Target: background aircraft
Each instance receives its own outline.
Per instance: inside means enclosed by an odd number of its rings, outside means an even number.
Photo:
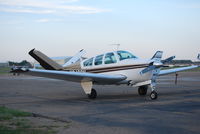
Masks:
[[[83,50],[80,51],[66,63],[62,66],[55,62],[47,56],[41,52],[37,50],[33,49],[29,53],[34,59],[38,61],[45,70],[41,69],[18,68],[10,72],[24,73],[24,74],[43,77],[51,78],[76,82],[80,82],[83,89],[90,99],[94,99],[98,96],[96,90],[92,88],[93,84],[106,85],[119,85],[123,84],[134,87],[138,87],[138,91],[139,95],[146,95],[148,87],[152,88],[151,89],[150,97],[152,100],[157,99],[157,92],[155,91],[156,87],[156,79],[160,76],[182,71],[199,67],[194,65],[191,66],[171,69],[161,70],[161,68],[166,67],[165,64],[173,60],[175,56],[170,57],[164,60],[161,60],[163,53],[162,51],[157,51],[152,58],[148,59],[142,59],[138,57],[127,51],[120,50],[118,51],[108,52],[103,54],[97,55],[88,59],[83,60],[82,55],[86,52]],[[198,60],[200,57],[198,54]]]

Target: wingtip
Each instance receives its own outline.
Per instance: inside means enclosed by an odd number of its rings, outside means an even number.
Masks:
[[[31,50],[30,49],[29,54],[34,53],[32,52],[36,49],[35,48]]]
[[[11,69],[10,73],[23,73],[29,71],[29,69],[27,68],[20,67],[16,67]]]

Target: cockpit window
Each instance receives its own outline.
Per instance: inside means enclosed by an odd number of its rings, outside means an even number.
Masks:
[[[107,64],[116,63],[117,61],[115,56],[114,53],[108,53],[105,55],[105,59],[104,63]]]
[[[137,58],[137,57],[126,51],[117,51],[118,57],[119,55],[119,60],[131,59],[132,58]]]
[[[87,60],[82,64],[85,66],[92,66],[93,60],[93,58],[91,58]]]
[[[103,55],[98,55],[100,56],[96,56],[94,64],[97,65],[101,65],[103,60]]]

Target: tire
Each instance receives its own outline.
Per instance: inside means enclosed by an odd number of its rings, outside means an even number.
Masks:
[[[138,89],[138,94],[142,96],[146,95],[147,93],[148,86],[140,86]]]
[[[150,97],[152,100],[156,100],[158,96],[157,93],[158,92],[152,91],[150,95]]]
[[[95,89],[92,89],[91,92],[91,94],[88,94],[88,98],[91,99],[95,99],[97,97],[97,93]]]

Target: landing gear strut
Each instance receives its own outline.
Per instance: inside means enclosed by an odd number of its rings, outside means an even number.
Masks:
[[[146,95],[147,93],[148,86],[146,85],[144,86],[140,86],[138,89],[138,94],[142,96]]]
[[[156,83],[155,81],[152,81],[151,86],[150,84],[152,91],[150,95],[150,97],[152,100],[156,100],[158,96],[157,92],[155,91]]]
[[[97,93],[95,89],[92,89],[90,94],[88,94],[88,98],[91,99],[95,99],[97,97]]]

